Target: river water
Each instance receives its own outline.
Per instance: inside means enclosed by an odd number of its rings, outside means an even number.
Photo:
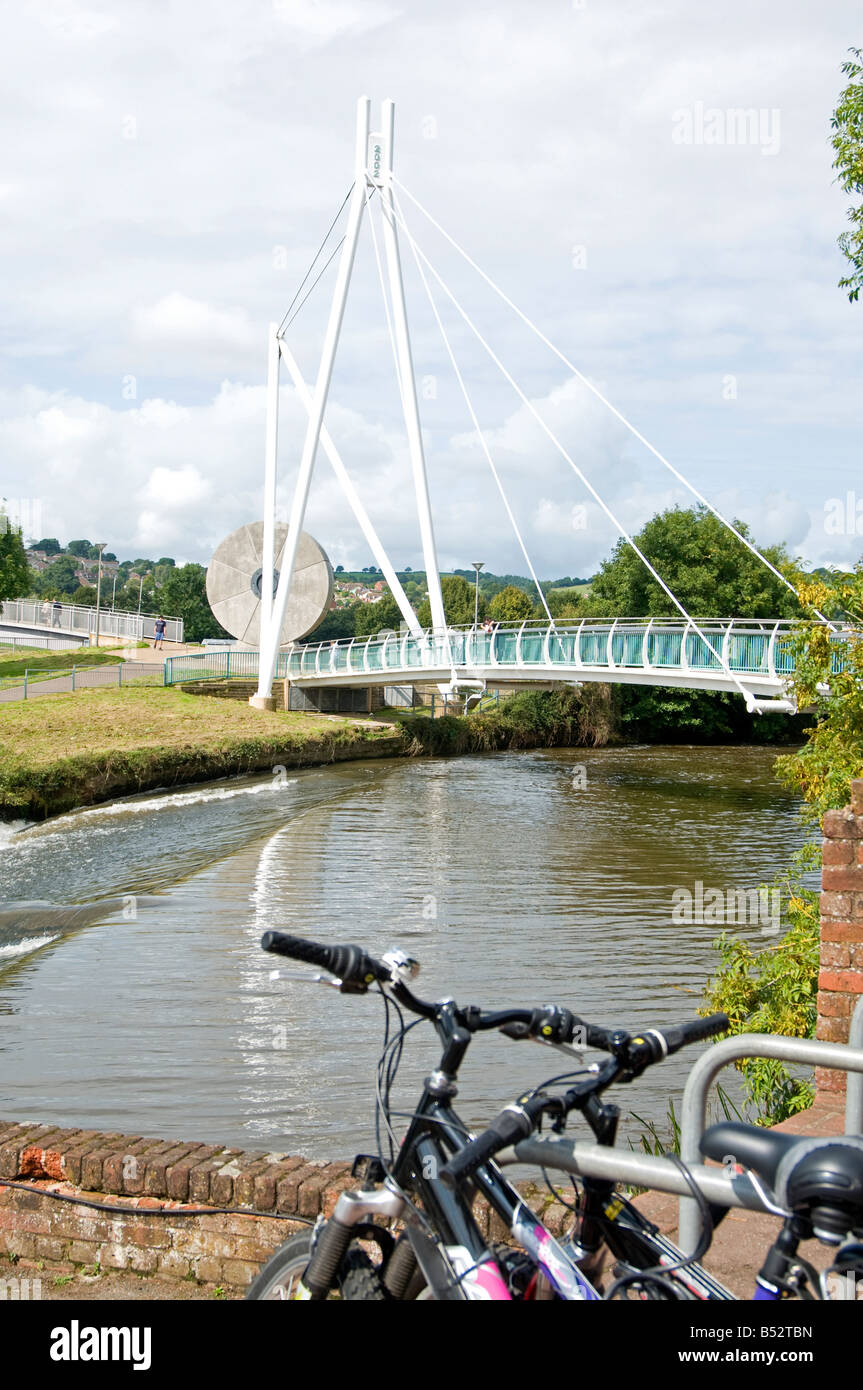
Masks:
[[[268,978],[276,960],[258,949],[261,932],[274,927],[330,942],[355,941],[377,954],[396,944],[420,960],[419,993],[488,1005],[560,1003],[595,1021],[633,1027],[668,1024],[692,1017],[715,961],[715,924],[673,920],[674,890],[754,888],[780,871],[803,839],[795,801],[773,778],[773,749],[637,747],[599,750],[545,750],[450,759],[364,762],[244,779],[133,798],[67,815],[40,826],[0,828],[0,1116],[161,1137],[222,1141],[232,1146],[341,1158],[374,1147],[374,1076],[382,1029],[381,1000]],[[474,1042],[462,1071],[458,1109],[472,1123],[486,1120],[524,1088],[569,1067],[560,1054],[490,1035]],[[678,1100],[692,1055],[680,1053],[616,1095],[622,1107],[663,1125],[670,1098]],[[422,1024],[408,1038],[396,1098],[407,1109],[437,1055],[431,1029]],[[763,922],[730,928],[765,945]]]

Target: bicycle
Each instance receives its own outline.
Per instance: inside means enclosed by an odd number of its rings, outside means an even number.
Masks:
[[[378,1154],[356,1157],[352,1175],[371,1185],[341,1194],[331,1217],[291,1239],[272,1256],[246,1293],[253,1300],[396,1299],[474,1300],[547,1299],[594,1302],[602,1296],[578,1264],[583,1255],[554,1238],[490,1158],[488,1134],[474,1140],[453,1107],[459,1070],[474,1033],[497,1029],[516,1039],[530,1039],[569,1049],[575,1039],[589,1047],[616,1048],[618,1060],[633,1080],[649,1065],[687,1045],[726,1031],[728,1020],[723,1014],[636,1037],[583,1022],[567,1009],[552,1004],[541,1008],[488,1010],[446,999],[434,1003],[419,999],[407,985],[418,974],[418,963],[399,951],[388,952],[379,962],[354,945],[332,947],[277,932],[267,932],[260,941],[264,950],[323,968],[329,976],[276,971],[270,976],[326,984],[346,993],[364,994],[377,985],[388,1009],[384,1045],[378,1067]],[[435,1025],[442,1047],[439,1064],[424,1083],[421,1098],[397,1151],[389,1099],[407,1033],[425,1019]],[[519,1245],[517,1249],[491,1247],[482,1234],[471,1209],[477,1195],[483,1196]],[[511,1143],[521,1132],[518,1124],[495,1131],[493,1148]],[[404,1223],[398,1238],[378,1222]],[[389,1155],[384,1157],[380,1121],[386,1125]],[[470,1175],[455,1167],[467,1152]],[[379,1262],[372,1262],[366,1246],[377,1246]],[[391,1033],[390,1009],[394,1009],[399,1026]],[[406,1025],[402,1009],[419,1016]]]
[[[863,1275],[863,1136],[799,1137],[739,1122],[723,1122],[707,1128],[700,1143],[703,1157],[723,1163],[723,1171],[689,1168],[671,1154],[662,1159],[645,1156],[608,1155],[616,1140],[620,1109],[598,1098],[613,1082],[632,1080],[629,1036],[622,1032],[608,1038],[612,1055],[591,1078],[578,1082],[562,1096],[546,1096],[541,1089],[504,1110],[486,1131],[459,1152],[441,1173],[444,1182],[459,1184],[495,1156],[536,1165],[544,1171],[555,1169],[579,1176],[574,1227],[564,1245],[599,1289],[606,1255],[615,1259],[614,1282],[603,1292],[606,1299],[633,1289],[640,1297],[728,1301],[736,1297],[699,1264],[717,1226],[733,1205],[769,1212],[782,1219],[781,1228],[756,1277],[753,1301],[829,1298],[830,1276]],[[618,1188],[621,1180],[695,1197],[702,1214],[702,1233],[696,1252],[686,1257]],[[573,1110],[586,1116],[597,1145],[529,1139],[548,1114],[558,1135]],[[800,1242],[814,1237],[838,1250],[830,1268],[819,1275],[799,1253]]]

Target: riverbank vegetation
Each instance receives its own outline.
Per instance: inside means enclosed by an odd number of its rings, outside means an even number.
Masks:
[[[818,620],[821,613],[849,624],[858,623],[863,612],[863,565],[860,561],[853,572],[800,582],[802,616],[789,641],[795,657],[794,694],[799,707],[809,711],[801,717],[805,741],[800,749],[777,758],[777,772],[783,782],[802,797],[802,817],[816,835],[824,813],[849,803],[851,779],[863,776],[863,646],[853,626],[832,638]],[[820,946],[818,893],[804,881],[807,873],[820,868],[820,845],[815,838],[793,859],[787,874],[773,885],[781,889],[783,934],[775,943],[757,952],[743,939],[722,935],[717,942],[721,964],[709,984],[702,1013],[723,1008],[732,1019],[732,1032],[774,1032],[802,1038],[815,1037]],[[780,1062],[747,1058],[738,1064],[759,1123],[776,1123],[812,1103],[814,1087]]]
[[[581,690],[561,688],[550,691],[527,691],[516,694],[487,709],[476,710],[463,716],[448,715],[435,719],[419,716],[404,717],[401,721],[407,740],[407,752],[413,754],[442,755],[537,747],[570,746],[602,746],[611,741],[614,727],[612,703],[608,686],[584,686]]]

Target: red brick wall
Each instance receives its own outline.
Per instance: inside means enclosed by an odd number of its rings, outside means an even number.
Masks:
[[[233,1287],[247,1285],[275,1248],[302,1225],[266,1213],[296,1214],[313,1218],[322,1210],[330,1212],[340,1190],[349,1182],[347,1163],[312,1162],[298,1156],[245,1152],[208,1145],[0,1122],[0,1251],[26,1270],[45,1262],[55,1272],[71,1272],[78,1266],[98,1266]],[[3,1187],[3,1179],[23,1181],[117,1207],[109,1214],[28,1191]],[[191,1217],[147,1217],[146,1208],[172,1208],[191,1204],[204,1206],[204,1214]],[[206,1206],[245,1206],[264,1215],[206,1213]]]
[[[44,1265],[55,1275],[95,1266],[237,1289],[248,1285],[274,1249],[305,1224],[275,1217],[277,1213],[315,1218],[319,1212],[330,1213],[341,1190],[352,1185],[348,1164],[306,1160],[300,1156],[231,1150],[222,1147],[0,1121],[0,1280],[4,1273],[2,1257],[11,1258],[17,1274],[31,1275]],[[527,1199],[555,1235],[567,1226],[570,1213],[545,1190],[531,1185],[521,1185]],[[482,1200],[474,1208],[482,1232],[493,1239],[505,1240],[508,1233]],[[110,1214],[44,1195],[45,1188],[112,1206]],[[203,1212],[190,1217],[146,1216],[147,1209],[169,1210],[187,1205],[202,1206]],[[248,1213],[220,1214],[205,1209],[223,1206],[248,1207]],[[34,1185],[26,1190],[4,1187],[4,1178]]]
[[[818,1005],[817,1038],[829,1041],[847,1042],[851,1014],[863,990],[863,779],[851,782],[851,804],[843,809],[828,812],[824,817],[821,910],[821,942]],[[845,1090],[845,1073],[818,1068],[815,1081],[821,1091],[840,1092]]]

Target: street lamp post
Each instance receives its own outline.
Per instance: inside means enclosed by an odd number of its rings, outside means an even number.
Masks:
[[[98,551],[98,565],[97,588],[96,612],[95,625],[95,645],[98,649],[99,641],[100,617],[101,584],[102,572],[102,554],[108,543],[96,543],[96,547]]]
[[[139,598],[138,613],[140,616],[142,604],[143,575],[143,573],[139,578]]]
[[[113,579],[112,600],[111,608],[112,614],[115,610],[115,602],[117,579],[117,573],[115,572]]]
[[[476,572],[475,591],[475,606],[474,627],[476,627],[478,622],[478,588],[480,571],[484,566],[484,562],[472,562],[472,565]]]

